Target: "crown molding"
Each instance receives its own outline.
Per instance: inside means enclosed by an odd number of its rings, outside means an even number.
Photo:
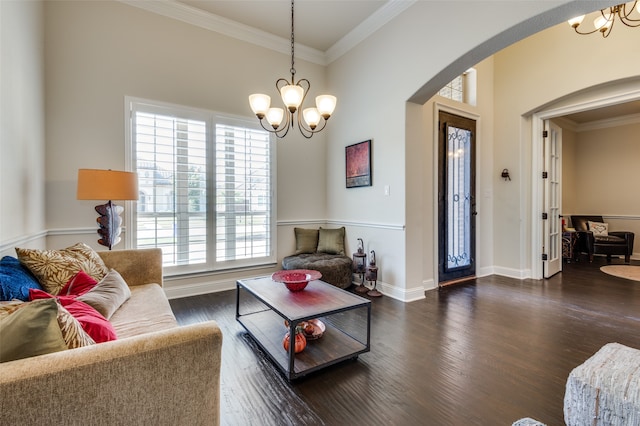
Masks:
[[[119,2],[193,25],[227,36],[273,50],[287,55],[291,54],[291,44],[289,40],[235,21],[171,0],[140,1],[136,0],[118,0]],[[320,65],[326,65],[326,57],[322,51],[296,43],[296,57]]]
[[[331,63],[346,53],[351,49],[371,35],[387,23],[418,1],[416,0],[390,0],[385,4],[326,51],[326,60],[327,64]]]
[[[291,51],[290,40],[214,14],[171,0],[140,1],[136,0],[117,0],[121,3],[174,19],[243,41],[289,55]],[[297,43],[295,46],[297,58],[325,66],[339,58],[391,20],[415,3],[418,0],[390,0],[368,18],[332,46],[325,52]]]
[[[622,126],[627,125],[636,124],[640,123],[640,114],[632,114],[608,119],[599,120],[577,125],[577,132],[583,132],[595,130]]]

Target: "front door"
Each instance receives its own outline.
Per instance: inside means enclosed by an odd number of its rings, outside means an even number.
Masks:
[[[438,217],[439,285],[445,285],[469,279],[475,278],[475,203],[475,144],[476,124],[475,120],[440,111],[439,116],[439,166]]]

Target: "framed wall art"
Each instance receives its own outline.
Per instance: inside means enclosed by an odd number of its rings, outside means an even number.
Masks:
[[[346,171],[346,187],[348,188],[368,186],[372,186],[371,163],[371,139],[345,147]]]

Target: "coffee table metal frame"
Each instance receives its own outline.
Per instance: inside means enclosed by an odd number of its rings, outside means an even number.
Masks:
[[[291,292],[281,283],[274,282],[267,276],[236,281],[236,319],[282,372],[289,381],[296,379],[323,368],[350,359],[357,359],[358,355],[370,351],[371,301],[319,280],[311,281],[305,290],[298,292]],[[294,339],[291,339],[288,352],[283,349],[283,339],[286,333],[285,320],[289,322],[289,334],[293,337],[297,325],[301,322],[319,318],[327,326],[324,334],[320,339],[308,342],[304,351],[294,355]],[[340,317],[358,310],[366,310],[366,321],[361,320],[364,313],[355,312],[359,321],[341,324]],[[362,330],[353,331],[359,326],[366,327],[366,332]],[[244,307],[241,313],[241,297],[246,302]],[[251,297],[259,302],[254,303]]]

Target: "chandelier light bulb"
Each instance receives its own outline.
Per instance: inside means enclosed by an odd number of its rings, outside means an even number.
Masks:
[[[316,103],[317,109],[320,115],[326,120],[330,117],[334,110],[335,109],[337,100],[335,96],[329,95],[321,95],[316,97]]]
[[[270,96],[263,94],[253,94],[249,96],[249,100],[250,106],[254,113],[261,119],[266,115],[269,109],[270,105],[270,100],[271,102]]]
[[[284,103],[291,113],[295,112],[301,104],[304,97],[304,90],[301,86],[297,85],[290,84],[282,87],[281,92],[281,96]]]
[[[280,125],[284,117],[284,109],[280,108],[271,108],[267,111],[266,116],[266,118],[270,125],[275,129],[277,129]]]
[[[598,16],[594,21],[594,25],[599,31],[603,32],[607,31],[610,27],[612,22],[611,15],[612,14],[606,14],[604,15]]]
[[[321,116],[317,108],[307,108],[303,110],[303,116],[305,121],[309,127],[313,130],[317,127],[318,123],[320,122]]]
[[[569,25],[574,28],[578,27],[581,24],[585,17],[585,15],[580,15],[582,16],[575,17],[569,20],[568,21]]]

